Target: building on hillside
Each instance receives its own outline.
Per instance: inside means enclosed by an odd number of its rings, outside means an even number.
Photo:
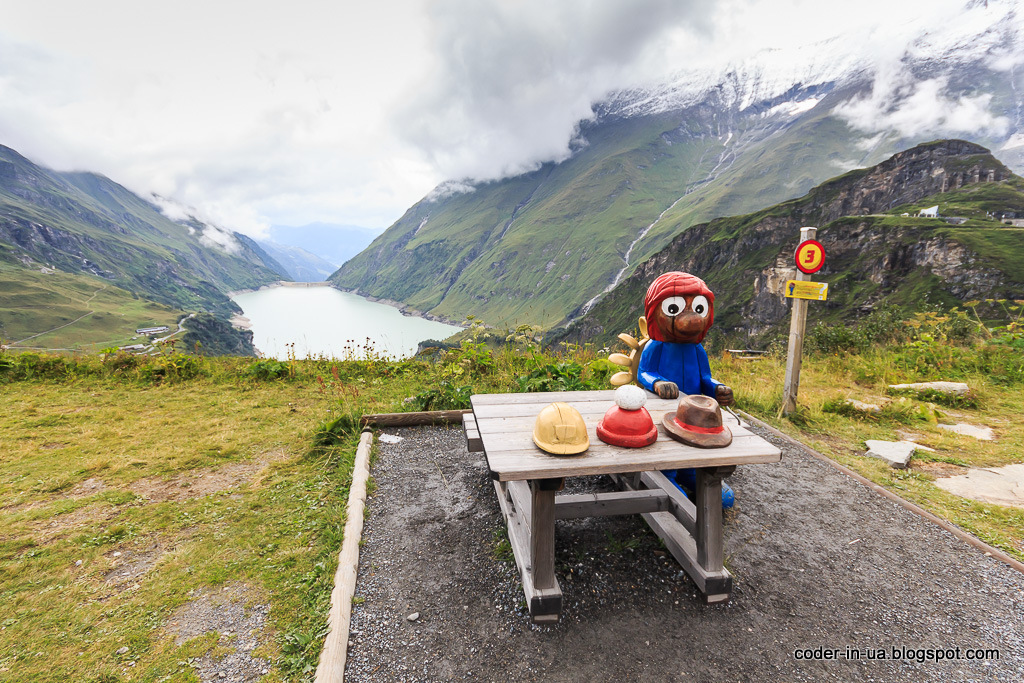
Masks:
[[[939,214],[939,208],[937,204],[935,206],[923,209],[918,213],[918,217],[924,217],[937,218]]]
[[[168,331],[170,327],[166,326],[155,326],[157,327],[140,328],[136,329],[136,333],[142,335],[152,335]]]

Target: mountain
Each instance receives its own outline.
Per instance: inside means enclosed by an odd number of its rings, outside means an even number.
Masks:
[[[961,140],[944,140],[913,147],[871,168],[853,171],[821,184],[802,197],[746,215],[722,218],[694,226],[677,236],[664,249],[638,266],[634,273],[568,328],[552,332],[547,341],[611,343],[618,333],[635,329],[648,285],[664,271],[681,270],[699,275],[715,293],[715,332],[738,344],[755,344],[763,335],[780,333],[788,323],[789,306],[782,290],[787,280],[795,278],[794,252],[802,225],[819,226],[816,238],[825,246],[826,264],[812,279],[829,284],[828,300],[811,304],[811,320],[836,321],[891,305],[914,309],[936,305],[943,309],[979,299],[1018,299],[1024,290],[1024,228],[1003,223],[1001,216],[1024,216],[1024,181],[981,146]],[[918,218],[918,211],[938,205],[940,218]]]
[[[337,269],[337,264],[331,263],[316,255],[300,247],[285,245],[269,240],[257,240],[258,244],[278,263],[284,268],[291,279],[300,282],[322,282]]]
[[[1015,6],[987,8],[977,3],[966,8],[963,21],[911,36],[903,46],[889,46],[899,57],[885,70],[828,42],[789,53],[776,50],[716,72],[686,72],[668,84],[616,93],[594,107],[593,119],[580,122],[571,157],[558,164],[546,163],[529,173],[493,182],[450,182],[438,187],[329,278],[337,287],[369,296],[401,302],[414,309],[458,321],[473,313],[491,325],[534,323],[548,328],[564,324],[586,312],[641,264],[691,227],[722,216],[741,215],[803,195],[835,174],[876,164],[899,151],[963,128],[962,137],[996,150],[1012,169],[1024,172],[1024,78],[1014,66],[1024,49]]]
[[[157,206],[107,178],[91,173],[59,173],[39,167],[13,150],[0,145],[0,243],[8,247],[2,252],[9,263],[53,269],[72,274],[86,274],[153,301],[184,310],[203,310],[225,315],[238,310],[227,296],[227,291],[257,287],[287,277],[285,269],[249,238],[194,220],[177,222],[165,216]]]
[[[317,256],[332,265],[328,275],[364,249],[380,234],[380,230],[351,225],[317,222],[295,227],[278,225],[271,226],[269,233],[269,241],[284,246],[297,247]]]

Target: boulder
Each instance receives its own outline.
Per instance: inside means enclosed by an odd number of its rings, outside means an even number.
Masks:
[[[966,383],[941,381],[929,382],[890,385],[889,389],[896,391],[910,391],[918,393],[933,391],[953,396],[965,396],[969,393],[970,389]]]
[[[936,479],[935,485],[955,495],[977,501],[1015,507],[1024,508],[1024,464],[1017,464],[996,468],[971,468],[966,475]]]
[[[991,441],[995,439],[994,431],[989,427],[981,427],[965,423],[949,424],[940,424],[936,425],[942,429],[963,435],[971,436],[979,440]]]
[[[893,468],[902,469],[907,468],[910,459],[916,450],[934,451],[935,450],[909,441],[901,441],[895,442],[876,440],[864,441],[868,448],[865,456],[878,458],[884,460]]]
[[[879,414],[883,411],[880,405],[864,402],[850,398],[846,398],[844,403],[859,412],[875,414]]]

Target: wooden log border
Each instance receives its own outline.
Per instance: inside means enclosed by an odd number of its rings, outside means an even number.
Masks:
[[[937,525],[975,548],[1018,571],[1024,574],[1024,564],[1001,550],[988,544],[971,534],[917,505],[905,499],[809,447],[777,429],[743,411],[736,411],[746,419],[768,431],[815,458],[828,464],[872,490],[908,510]]]
[[[343,683],[352,608],[359,558],[359,545],[362,531],[370,457],[373,441],[373,432],[363,431],[357,450],[353,470],[353,479],[350,489],[342,544],[331,597],[331,604],[328,619],[328,631],[315,675],[315,683]]]
[[[397,427],[451,424],[462,424],[464,414],[471,414],[473,410],[451,410],[449,411],[438,411],[374,414],[366,414],[361,417],[360,424],[364,427]]]
[[[363,415],[359,421],[365,430],[362,434],[357,448],[346,514],[346,520],[328,616],[328,630],[315,674],[315,683],[343,683],[347,654],[352,607],[358,570],[359,548],[363,524],[370,456],[374,437],[370,427],[395,427],[452,424],[462,424],[463,414],[473,412],[467,410],[374,414]]]

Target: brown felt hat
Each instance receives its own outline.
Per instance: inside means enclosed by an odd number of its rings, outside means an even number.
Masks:
[[[663,420],[663,425],[671,437],[688,445],[704,448],[718,448],[728,446],[732,441],[732,434],[729,428],[724,426],[720,407],[715,399],[702,395],[687,395],[680,397],[676,413],[666,413]]]

